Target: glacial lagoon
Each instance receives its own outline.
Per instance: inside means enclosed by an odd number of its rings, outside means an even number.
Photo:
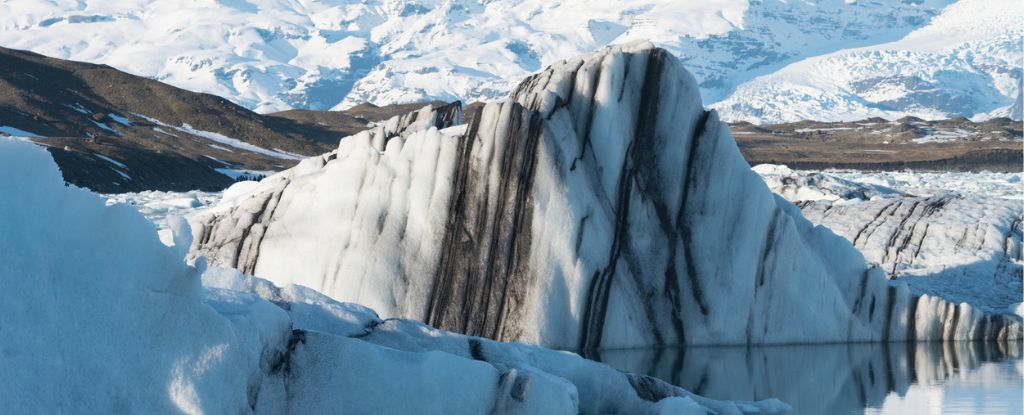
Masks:
[[[795,414],[901,414],[1024,414],[1024,363],[1021,344],[982,342],[924,342],[918,343],[799,345],[745,347],[741,346],[619,350],[604,351],[587,357],[602,361],[620,370],[653,376],[712,399],[749,400],[777,398],[791,405]]]

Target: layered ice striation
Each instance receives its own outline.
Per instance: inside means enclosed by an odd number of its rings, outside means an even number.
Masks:
[[[1021,301],[1023,267],[1021,257],[1022,215],[1019,201],[993,198],[969,198],[956,193],[923,197],[885,198],[848,205],[838,205],[825,202],[805,202],[797,204],[811,221],[825,225],[852,242],[870,262],[880,264],[890,277],[906,282],[914,292],[926,293],[961,302],[966,302],[989,311],[1005,311]]]
[[[570,353],[449,333],[412,321],[381,319],[367,307],[337,302],[304,286],[277,286],[230,269],[205,269],[202,259],[191,267],[183,261],[190,242],[187,224],[171,219],[174,247],[163,246],[152,223],[126,205],[105,206],[104,199],[81,188],[65,187],[59,171],[45,150],[31,144],[0,138],[0,236],[0,339],[0,363],[11,380],[0,384],[0,407],[11,413],[160,413],[271,414],[294,413],[552,414],[645,413],[719,414],[780,413],[790,408],[775,399],[755,402],[709,400],[650,377],[627,374]]]
[[[1024,261],[1021,256],[1024,213],[1021,212],[1021,195],[1019,175],[1007,173],[894,173],[806,172],[790,170],[784,166],[760,165],[752,168],[761,175],[772,190],[796,204],[810,221],[829,228],[855,245],[870,263],[879,264],[891,278],[907,283],[913,294],[927,294],[955,302],[964,302],[987,312],[1015,312],[1017,305],[1024,300]]]
[[[991,315],[937,298],[913,296],[905,285],[890,283],[883,269],[867,266],[863,256],[844,238],[806,221],[797,208],[772,192],[742,158],[730,133],[714,111],[704,111],[695,80],[672,55],[647,43],[633,43],[562,61],[523,81],[506,101],[486,105],[468,126],[421,130],[383,139],[372,131],[343,139],[334,155],[306,160],[295,168],[264,180],[257,188],[193,219],[193,255],[205,255],[214,265],[237,268],[282,284],[295,283],[312,287],[338,299],[370,305],[383,315],[416,319],[446,330],[503,340],[520,340],[561,348],[585,350],[679,344],[750,344],[945,339],[1019,338],[1021,325],[1014,317]]]

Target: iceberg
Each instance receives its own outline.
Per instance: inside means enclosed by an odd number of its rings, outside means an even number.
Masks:
[[[989,313],[931,296],[914,296],[904,283],[889,281],[884,270],[870,265],[848,240],[806,220],[797,207],[773,193],[743,159],[727,126],[702,105],[696,81],[670,53],[641,41],[558,62],[523,81],[505,101],[487,104],[468,125],[411,127],[379,128],[342,139],[336,152],[309,160],[190,220],[195,236],[191,256],[283,284],[298,284],[314,288],[338,300],[368,305],[382,316],[417,320],[445,330],[504,341],[522,341],[560,349],[587,350],[673,345],[751,344],[1021,338],[1019,316]]]
[[[173,247],[162,244],[155,225],[128,205],[106,206],[105,199],[84,189],[66,186],[48,153],[34,144],[0,138],[0,264],[0,363],[11,380],[0,384],[0,407],[10,413],[234,413],[257,414],[303,413],[556,414],[597,413],[709,413],[730,414],[786,412],[790,407],[776,400],[716,402],[650,377],[627,374],[570,353],[449,333],[412,321],[379,318],[370,308],[333,300],[309,288],[293,285],[278,286],[232,269],[208,268],[202,258],[189,265],[184,261],[190,242],[190,227],[181,219],[168,219]]]

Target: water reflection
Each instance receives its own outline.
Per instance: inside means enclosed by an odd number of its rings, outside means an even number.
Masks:
[[[1022,349],[1020,343],[1004,344],[975,342],[855,344],[746,347],[691,347],[683,349],[652,349],[604,351],[592,357],[624,371],[651,375],[710,398],[753,400],[778,398],[791,405],[797,414],[842,414],[923,413],[929,411],[928,406],[940,405],[943,413],[1021,413],[1022,387]]]

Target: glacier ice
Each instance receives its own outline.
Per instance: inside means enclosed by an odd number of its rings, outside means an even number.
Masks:
[[[451,331],[503,340],[520,340],[563,349],[597,349],[679,344],[732,344],[1005,338],[1020,338],[1020,323],[1016,317],[989,314],[937,298],[913,296],[905,285],[890,282],[881,268],[867,266],[863,257],[846,239],[807,221],[796,207],[773,194],[743,160],[727,127],[702,106],[696,82],[669,53],[646,43],[634,43],[559,62],[522,82],[507,100],[486,105],[468,127],[408,129],[400,136],[371,131],[342,139],[337,152],[303,161],[299,166],[266,179],[249,193],[193,218],[193,255],[205,255],[214,265],[234,268],[284,284],[294,283],[312,287],[337,299],[369,305],[386,317],[412,318]]]
[[[1016,312],[1011,308],[1024,300],[1022,278],[1024,267],[1021,256],[1024,215],[1021,211],[1021,192],[1018,174],[1000,173],[889,173],[868,175],[850,172],[804,172],[791,170],[783,166],[762,165],[754,167],[773,191],[794,202],[811,222],[828,227],[854,244],[870,263],[879,264],[890,278],[907,284],[913,293],[940,297],[955,303],[963,302],[989,313]]]
[[[808,57],[788,64],[774,72],[751,78],[740,83],[731,95],[712,105],[727,119],[763,123],[793,122],[805,119],[848,121],[877,117],[897,119],[910,114],[931,120],[965,116],[977,120],[1006,116],[1020,122],[1024,84],[1018,70],[1023,52],[1024,29],[1018,23],[1024,16],[1024,7],[1014,0],[960,0],[946,7],[927,25],[920,27],[898,40],[859,48],[852,48]]]
[[[982,197],[966,197],[955,193],[928,197],[883,198],[849,205],[835,205],[825,202],[800,203],[804,215],[813,222],[825,225],[852,242],[870,262],[880,264],[890,277],[905,282],[916,292],[937,295],[956,302],[966,302],[992,312],[1006,312],[1010,306],[1021,301],[1023,267],[1021,257],[1022,214],[1019,201]]]
[[[194,413],[201,408],[209,412],[242,412],[249,406],[247,390],[264,384],[260,374],[261,353],[273,351],[288,329],[287,315],[269,303],[255,303],[235,313],[230,320],[204,305],[199,270],[185,265],[182,259],[189,245],[186,236],[179,233],[175,249],[162,245],[152,224],[131,207],[121,205],[106,207],[103,199],[82,189],[65,187],[59,171],[46,151],[33,145],[0,139],[0,236],[0,346],[0,362],[10,379],[0,384],[0,407],[12,413]]]
[[[819,200],[842,203],[849,201],[869,200],[876,197],[892,195],[904,195],[905,193],[882,185],[869,183],[861,183],[845,179],[824,173],[796,172],[783,165],[761,164],[751,168],[760,175],[770,189],[787,200],[794,203]]]
[[[715,402],[650,377],[627,374],[569,353],[448,333],[411,321],[381,319],[367,307],[335,301],[306,287],[287,285],[280,287],[230,269],[206,268],[202,258],[192,267],[183,261],[190,241],[189,226],[179,219],[168,219],[175,246],[161,244],[154,225],[128,205],[105,206],[104,199],[83,189],[65,186],[57,168],[45,150],[31,144],[0,138],[0,268],[0,363],[10,380],[0,383],[0,407],[11,413],[394,413],[479,414],[657,413],[666,409],[686,409],[687,413],[784,413],[790,407],[776,400]]]

